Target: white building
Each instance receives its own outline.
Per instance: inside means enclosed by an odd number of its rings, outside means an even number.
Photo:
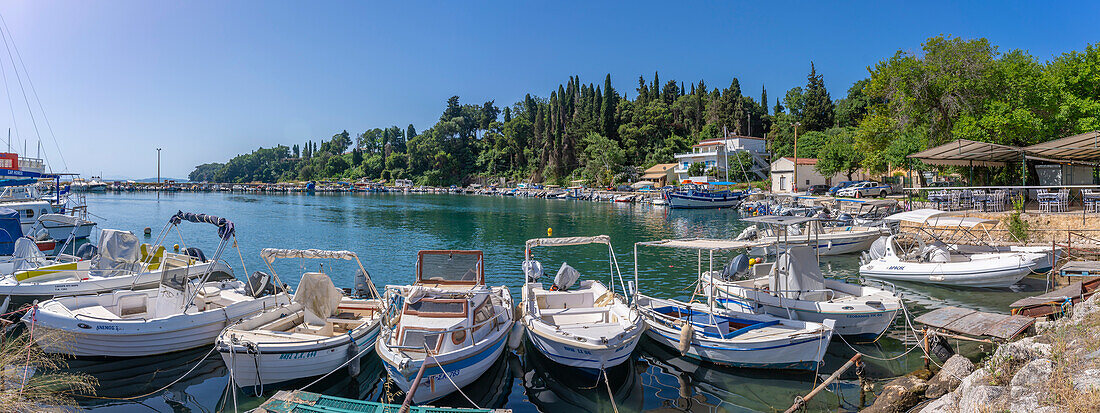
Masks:
[[[778,159],[771,164],[771,177],[772,193],[805,191],[810,185],[826,185],[831,186],[839,182],[848,180],[847,175],[839,173],[827,178],[814,169],[818,160],[814,158],[797,158],[797,185],[793,185],[795,177],[795,159],[791,157],[784,157]],[[857,172],[852,175],[853,180],[862,180],[867,178],[863,172]]]
[[[725,171],[727,167],[727,159],[735,157],[737,152],[748,152],[752,157],[754,165],[750,170],[742,171],[735,164],[734,169],[729,170],[729,179],[742,182],[745,173],[749,173],[751,178],[766,178],[765,170],[767,166],[766,142],[763,138],[729,135],[725,138],[704,140],[693,146],[690,152],[675,155],[677,165],[673,172],[677,175],[680,180],[688,179],[691,166],[696,163],[701,163],[705,165],[705,169],[717,168],[721,171]]]

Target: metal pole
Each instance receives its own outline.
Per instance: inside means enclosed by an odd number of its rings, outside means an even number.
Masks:
[[[792,181],[791,192],[796,192],[797,188],[798,176],[797,178],[798,156],[797,140],[798,138],[798,127],[800,126],[800,122],[795,122],[793,125],[795,129],[794,144],[794,162]]]
[[[839,369],[804,397],[797,397],[793,405],[784,412],[787,413],[793,413],[805,406],[805,403],[809,401],[840,376],[844,372],[861,359],[861,354],[857,353]]]
[[[161,173],[161,148],[156,148],[158,154],[157,157],[157,188],[158,200],[160,195]]]

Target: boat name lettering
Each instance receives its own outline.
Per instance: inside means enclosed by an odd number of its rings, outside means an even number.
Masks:
[[[290,353],[280,354],[279,359],[284,360],[297,359],[310,358],[316,356],[316,351],[309,351],[311,352],[294,353]]]
[[[97,325],[95,330],[104,330],[121,331],[121,329],[119,326],[109,325]]]
[[[564,350],[580,354],[591,355],[591,352],[581,349],[577,349],[567,346],[562,346]]]
[[[903,266],[888,266],[887,269],[892,270],[903,270],[906,268]]]

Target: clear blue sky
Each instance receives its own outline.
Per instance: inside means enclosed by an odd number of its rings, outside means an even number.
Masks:
[[[597,84],[610,72],[616,89],[633,95],[638,76],[660,71],[661,80],[706,81],[707,85],[725,87],[736,76],[747,93],[756,97],[764,84],[772,101],[791,87],[803,85],[812,59],[834,98],[843,97],[851,83],[867,75],[866,67],[900,50],[918,50],[923,39],[941,33],[967,38],[987,37],[1003,51],[1021,48],[1043,60],[1100,40],[1100,3],[1092,1],[1059,3],[1034,2],[990,3],[875,2],[842,4],[831,2],[491,2],[423,2],[83,1],[17,0],[0,3],[0,9],[18,46],[70,171],[137,178],[156,176],[155,148],[163,147],[163,176],[184,177],[197,164],[224,160],[257,147],[324,139],[345,128],[354,134],[368,128],[413,123],[419,130],[432,126],[451,94],[470,104],[492,99],[507,106],[529,93],[545,96],[572,75]],[[0,49],[21,139],[29,140],[32,154],[37,140],[5,52]],[[55,169],[65,169],[41,118],[36,112],[47,155]],[[0,127],[13,126],[6,98],[0,95]]]

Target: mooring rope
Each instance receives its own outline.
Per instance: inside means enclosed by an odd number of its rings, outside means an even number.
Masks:
[[[605,383],[613,409],[615,413],[619,413],[616,402],[615,403],[614,395],[610,387],[609,380],[608,376],[605,369],[601,367],[601,372],[603,375]]]
[[[432,358],[440,369],[451,384],[455,387],[457,392],[463,396],[475,409],[481,409],[476,403],[472,401],[450,377],[450,375],[442,366],[434,355],[427,351],[426,350],[426,354]]]

